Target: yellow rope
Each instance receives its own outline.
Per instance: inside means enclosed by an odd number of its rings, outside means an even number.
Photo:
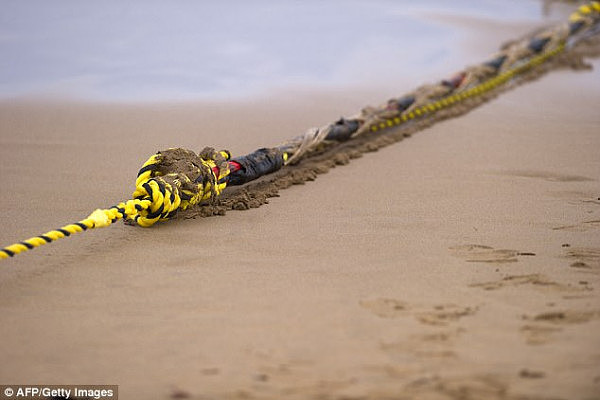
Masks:
[[[449,107],[464,100],[472,97],[479,96],[505,83],[516,76],[525,72],[533,67],[537,66],[564,50],[566,44],[562,43],[554,49],[545,52],[537,56],[533,57],[527,62],[498,75],[470,88],[460,92],[426,104],[411,111],[396,117],[383,120],[377,124],[372,125],[369,129],[374,132],[391,127],[396,126],[427,114]]]
[[[124,218],[143,227],[149,227],[159,221],[170,218],[179,209],[184,210],[190,206],[220,194],[226,187],[226,177],[230,170],[222,165],[218,166],[214,158],[200,158],[202,166],[196,167],[209,177],[201,182],[193,182],[185,175],[178,174],[177,179],[171,179],[175,174],[162,175],[158,168],[162,160],[161,153],[157,153],[149,158],[143,165],[136,180],[136,188],[131,199],[106,209],[97,209],[86,218],[82,220],[8,246],[0,250],[0,259],[4,259],[64,237],[90,229],[108,226],[117,221]],[[218,153],[224,161],[231,157],[228,152],[222,151]],[[183,188],[185,183],[194,185],[195,190],[191,191]],[[217,177],[215,169],[219,171]]]

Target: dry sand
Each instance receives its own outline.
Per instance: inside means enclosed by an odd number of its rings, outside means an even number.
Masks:
[[[595,72],[556,72],[506,94],[463,117],[438,124],[402,142],[368,154],[305,185],[290,187],[264,207],[213,218],[181,219],[146,229],[120,225],[61,240],[2,263],[0,273],[0,383],[118,384],[123,399],[600,399],[600,135],[600,83],[597,63]],[[108,105],[39,101],[4,102],[0,107],[0,173],[1,245],[5,245],[86,216],[93,209],[113,204],[129,196],[138,167],[155,151],[175,145],[200,149],[206,144],[241,154],[274,143],[383,99],[388,93],[349,91],[277,95],[250,102],[149,105]]]

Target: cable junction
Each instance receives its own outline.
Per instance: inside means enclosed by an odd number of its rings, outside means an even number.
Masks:
[[[329,148],[365,135],[375,135],[384,130],[430,117],[441,110],[449,109],[472,98],[479,98],[496,89],[508,87],[557,55],[570,50],[583,41],[600,33],[600,1],[591,1],[579,7],[565,23],[535,33],[523,39],[512,42],[483,63],[469,67],[436,84],[422,86],[414,91],[376,107],[367,107],[355,115],[318,128],[310,128],[306,133],[275,147],[259,149],[245,156],[232,158],[228,151],[218,151],[208,147],[197,154],[191,150],[176,148],[161,151],[151,156],[142,166],[138,173],[132,198],[108,208],[95,210],[86,218],[0,249],[0,259],[4,259],[62,238],[87,230],[108,226],[122,219],[127,223],[149,228],[160,220],[168,220],[181,211],[215,198],[223,193],[228,186],[242,185],[301,161],[324,148]]]

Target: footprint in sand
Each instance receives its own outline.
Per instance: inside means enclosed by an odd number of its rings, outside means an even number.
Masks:
[[[501,174],[506,175],[518,177],[531,178],[541,179],[552,182],[575,182],[594,181],[594,179],[588,177],[576,175],[563,174],[552,172],[547,171],[525,170],[510,170],[508,171],[501,172]]]
[[[545,344],[551,341],[554,333],[561,331],[562,329],[558,327],[532,324],[528,324],[521,327],[520,331],[523,335],[527,344],[532,345],[538,345]]]
[[[600,311],[586,311],[565,310],[561,311],[553,311],[538,314],[532,317],[526,316],[522,318],[530,322],[520,329],[525,338],[527,344],[534,345],[539,345],[547,343],[551,341],[553,334],[562,330],[561,326],[573,324],[580,324],[585,323],[591,320],[600,318]]]
[[[380,298],[371,300],[364,300],[360,302],[361,306],[379,317],[391,319],[401,317],[411,316],[422,324],[436,327],[436,329],[447,326],[466,316],[474,315],[478,307],[467,307],[448,304],[429,306],[410,306],[406,303],[395,299]],[[423,334],[412,335],[408,340],[381,342],[380,349],[393,357],[410,355],[421,358],[451,359],[457,356],[453,349],[454,339],[465,330],[459,327],[453,330],[438,330]]]
[[[445,305],[439,305],[435,306],[430,310],[426,310],[416,313],[415,316],[419,322],[429,325],[435,325],[439,326],[448,325],[449,322],[455,321],[465,316],[473,315],[477,311],[477,307],[463,307],[450,304]]]
[[[495,290],[507,287],[513,287],[517,286],[530,285],[540,290],[560,292],[581,292],[591,289],[571,286],[552,281],[543,275],[541,274],[527,274],[525,275],[509,275],[499,280],[477,283],[470,284],[469,287],[481,288],[485,290]]]
[[[546,376],[545,372],[541,371],[531,370],[524,368],[519,371],[519,375],[521,378],[530,379],[540,379],[545,377]]]
[[[440,326],[446,325],[450,322],[455,321],[465,316],[472,315],[477,311],[477,307],[463,307],[452,304],[436,305],[432,307],[411,307],[406,303],[395,299],[385,298],[379,298],[372,300],[362,300],[359,304],[364,308],[376,315],[383,318],[395,318],[408,315],[413,315],[417,320],[423,324]]]
[[[556,325],[569,324],[575,324],[584,323],[594,319],[600,318],[600,311],[586,311],[565,310],[561,311],[554,311],[537,314],[533,317],[524,317],[524,319],[530,319],[534,321],[541,321],[551,323]]]
[[[535,256],[535,254],[530,252],[521,252],[516,250],[504,249],[496,249],[489,246],[473,244],[468,244],[466,245],[459,245],[450,247],[449,250],[452,255],[456,257],[461,258],[468,262],[502,263],[517,262],[518,260],[517,256]]]
[[[456,353],[453,349],[455,340],[465,329],[459,328],[453,331],[444,331],[432,333],[412,335],[406,340],[387,342],[380,342],[380,349],[392,356],[409,354],[421,358],[456,358]]]
[[[600,273],[600,248],[586,247],[573,247],[566,250],[564,257],[572,261],[570,267],[583,271],[598,273]]]

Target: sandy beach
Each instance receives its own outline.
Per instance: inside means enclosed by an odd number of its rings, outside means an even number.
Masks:
[[[121,399],[445,399],[600,399],[600,140],[600,62],[594,61],[595,71],[558,71],[504,94],[464,116],[439,123],[403,141],[366,155],[302,185],[292,186],[259,208],[209,218],[179,219],[145,229],[120,224],[67,238],[2,262],[0,274],[0,384],[118,384]],[[199,150],[208,145],[241,154],[272,144],[417,86],[399,77],[398,87],[277,92],[250,100],[158,103],[154,104],[102,103],[49,100],[0,101],[0,243],[6,245],[81,218],[94,210],[129,198],[138,168],[155,151],[175,146]],[[478,51],[484,39],[490,50],[526,27],[502,29],[493,25],[479,41],[473,40],[473,60],[486,56]]]

